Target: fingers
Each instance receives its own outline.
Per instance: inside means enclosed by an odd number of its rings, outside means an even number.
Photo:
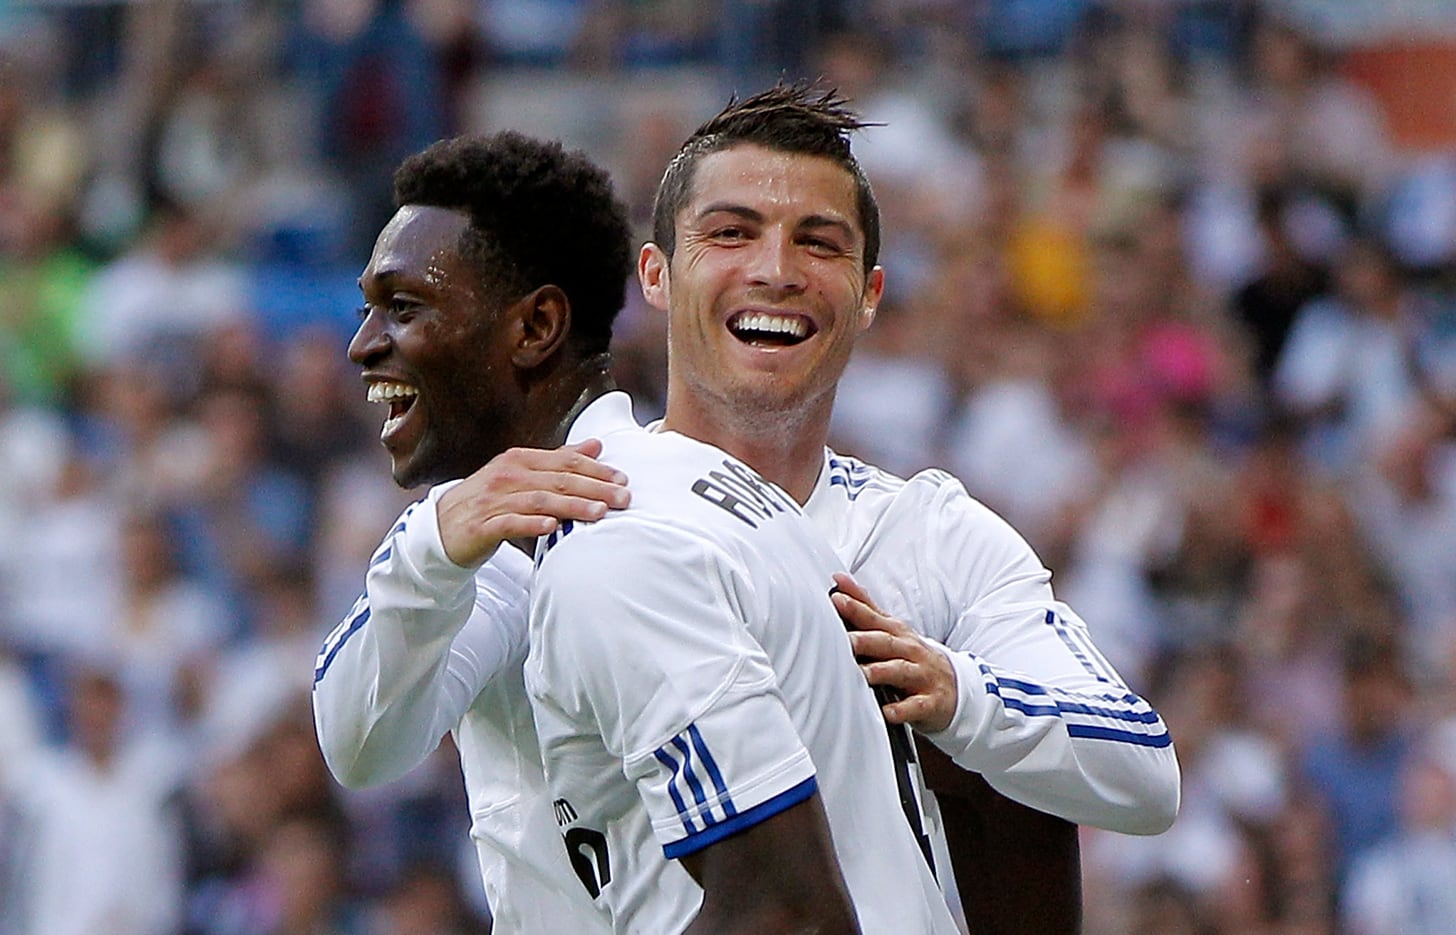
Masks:
[[[902,636],[876,630],[850,632],[850,641],[864,676],[869,685],[892,687],[900,698],[882,707],[886,718],[892,723],[907,723],[923,730],[932,732],[945,729],[953,718],[957,703],[957,685],[953,667],[941,652],[915,635]]]
[[[584,455],[589,458],[594,459],[600,455],[602,448],[602,444],[600,440],[595,438],[589,438],[581,442],[571,445],[564,446],[565,449],[572,450]]]
[[[599,440],[591,439],[584,442],[555,449],[513,448],[494,458],[464,482],[471,494],[481,499],[484,513],[511,511],[577,520],[599,519],[609,509],[624,509],[630,502],[626,474],[592,457],[602,449]],[[595,501],[604,505],[600,508],[587,508],[580,501]]]
[[[878,607],[866,592],[850,574],[843,572],[834,573],[833,579],[839,592],[847,595],[852,599],[864,604],[876,612],[880,612]]]
[[[601,489],[572,485],[570,489],[581,493],[563,493],[541,490],[525,490],[499,497],[493,507],[494,518],[501,519],[513,514],[525,517],[544,517],[556,520],[590,521],[599,519],[618,502],[626,506],[626,489],[611,487]]]
[[[936,707],[933,699],[927,695],[915,695],[883,706],[881,710],[886,722],[893,724],[908,724],[914,726],[922,726],[933,718]]]
[[[625,474],[595,459],[602,449],[601,441],[593,439],[554,449],[514,448],[502,453],[440,497],[437,510],[441,540],[449,559],[465,567],[487,560],[502,540],[535,537],[552,533],[562,521],[596,521],[611,509],[625,509],[631,501]]]
[[[500,457],[512,456],[519,458],[525,467],[534,471],[563,473],[595,479],[617,485],[626,485],[627,475],[608,464],[595,460],[603,445],[596,439],[589,439],[583,442],[554,449],[537,449],[523,448],[510,450]]]
[[[843,590],[832,595],[833,602],[840,615],[855,631],[881,631],[906,636],[912,633],[908,625],[897,619],[884,614],[862,599],[851,595],[848,591]]]
[[[892,632],[881,629],[863,629],[849,632],[849,637],[852,649],[857,658],[876,660],[903,659],[919,662],[928,660],[933,651],[911,633]]]

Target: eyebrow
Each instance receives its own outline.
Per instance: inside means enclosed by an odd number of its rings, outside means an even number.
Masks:
[[[370,276],[361,274],[357,281],[359,288],[363,291],[367,280],[373,283],[379,288],[390,289],[395,287],[404,274],[401,270],[394,268],[386,268],[381,270],[377,270]]]
[[[764,222],[764,214],[754,209],[740,204],[729,202],[716,202],[708,204],[696,214],[694,220],[699,221],[715,213],[726,213],[744,220],[759,223]],[[848,222],[839,218],[814,213],[802,219],[796,224],[796,228],[818,229],[828,227],[836,228],[852,240],[858,235],[853,226]]]
[[[729,202],[715,202],[707,205],[698,212],[694,219],[699,221],[713,214],[720,213],[726,213],[749,221],[762,222],[764,218],[760,212],[740,204]]]

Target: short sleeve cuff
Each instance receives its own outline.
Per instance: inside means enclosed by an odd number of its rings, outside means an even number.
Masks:
[[[701,715],[684,730],[644,755],[624,764],[634,777],[652,824],[654,835],[668,857],[692,852],[768,818],[813,793],[813,787],[799,788],[816,777],[816,768],[775,692],[750,696],[741,695]]]
[[[817,790],[817,779],[813,776],[743,812],[737,813],[698,832],[663,847],[664,855],[670,859],[678,859],[695,853],[715,843],[762,822],[810,798]]]

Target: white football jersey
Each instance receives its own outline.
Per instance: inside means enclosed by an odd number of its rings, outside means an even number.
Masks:
[[[805,510],[879,605],[948,647],[959,672],[989,670],[1025,684],[1006,694],[1020,704],[1031,690],[1068,704],[1007,707],[985,679],[961,677],[957,717],[937,743],[1004,793],[1075,821],[1131,833],[1169,820],[1177,805],[1178,768],[1160,719],[1139,699],[1126,699],[1109,679],[1078,618],[1052,597],[1048,573],[1022,538],[942,471],[925,471],[907,481],[826,449],[825,466]],[[315,670],[314,705],[320,745],[334,774],[348,786],[387,782],[419,764],[450,731],[459,746],[481,872],[499,935],[608,932],[563,849],[523,683],[530,559],[504,546],[478,571],[450,563],[439,540],[436,502],[446,483],[406,510],[376,551],[367,572],[365,593],[325,642]],[[1102,716],[1089,710],[1087,695],[1110,693],[1121,699]],[[949,869],[941,861],[937,873],[949,884]]]
[[[632,505],[595,523],[566,524],[539,544],[531,598],[530,648],[525,670],[555,815],[583,886],[621,932],[665,935],[687,927],[701,901],[701,890],[672,858],[690,855],[810,797],[817,790],[828,816],[838,859],[862,926],[867,933],[954,933],[954,923],[900,807],[892,756],[881,714],[849,650],[844,628],[828,597],[839,562],[790,497],[723,452],[674,433],[649,433],[634,423],[626,394],[612,393],[594,402],[575,422],[568,441],[594,437],[603,441],[602,459],[630,477]]]

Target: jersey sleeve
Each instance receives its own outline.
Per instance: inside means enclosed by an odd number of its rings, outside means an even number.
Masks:
[[[685,856],[770,817],[816,793],[814,766],[789,716],[767,657],[745,624],[754,602],[742,574],[722,552],[696,537],[665,528],[621,523],[563,541],[543,563],[533,587],[531,664],[527,678],[538,712],[548,774],[572,767],[553,756],[551,738],[560,731],[544,726],[539,707],[545,705],[575,732],[597,736],[645,806],[655,836],[669,859]]]
[[[951,622],[942,639],[957,676],[958,706],[950,727],[929,738],[961,766],[983,774],[988,782],[1008,797],[1075,822],[1126,833],[1149,834],[1167,830],[1176,815],[1181,791],[1179,769],[1167,727],[1152,705],[1129,688],[1093,643],[1085,622],[1053,596],[1049,574],[1021,535],[965,493],[959,482],[947,479],[940,487],[929,510],[931,534],[922,587],[928,604],[944,603],[940,617]]]
[[[335,777],[346,786],[372,785],[397,779],[424,760],[460,719],[487,682],[506,666],[524,661],[530,560],[510,547],[501,547],[480,570],[458,566],[449,559],[440,540],[436,509],[439,494],[453,485],[443,485],[406,509],[371,558],[363,595],[325,641],[315,665],[313,696],[316,730],[324,758]]]

